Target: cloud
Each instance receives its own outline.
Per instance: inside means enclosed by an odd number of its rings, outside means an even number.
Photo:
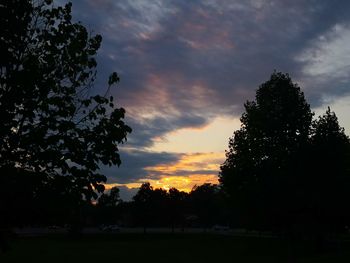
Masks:
[[[164,98],[168,98],[166,106],[200,112],[199,106],[204,101],[211,111],[221,113],[222,108],[227,107],[229,113],[237,113],[246,98],[251,98],[258,84],[266,80],[273,69],[287,71],[300,80],[306,75],[302,69],[306,62],[295,58],[307,49],[314,48],[321,35],[327,34],[337,24],[348,24],[349,1],[338,1],[334,4],[327,1],[160,1],[146,2],[142,1],[77,1],[76,15],[105,36],[100,56],[105,71],[109,72],[115,69],[120,72],[122,79],[121,88],[116,95],[120,102],[132,109],[133,107],[146,108],[153,103],[155,109],[159,109]],[[191,99],[197,99],[195,90],[199,83],[203,83],[203,98],[195,103],[187,103]],[[232,112],[232,105],[237,110]]]
[[[330,31],[318,37],[318,41],[302,52],[298,58],[300,60],[306,62],[302,70],[307,77],[304,80],[307,86],[313,86],[318,88],[309,91],[313,99],[317,98],[318,100],[314,105],[315,107],[320,106],[326,102],[330,98],[334,99],[345,96],[350,93],[349,83],[350,77],[350,49],[348,44],[350,40],[350,29],[349,25],[347,26],[336,24]]]
[[[155,115],[151,112],[149,112],[149,117],[144,117],[134,115],[135,117],[128,118],[126,121],[133,129],[133,133],[129,135],[128,140],[128,146],[133,147],[148,147],[152,146],[157,139],[165,135],[165,134],[181,127],[201,127],[205,125],[208,121],[203,116],[199,116],[193,113],[183,113],[179,115],[163,112],[159,112]]]
[[[130,150],[121,148],[120,152],[122,163],[120,167],[113,166],[109,167],[105,166],[101,167],[100,172],[104,174],[108,179],[107,183],[128,183],[136,181],[147,177],[148,173],[145,167],[151,167],[157,165],[169,165],[176,162],[181,158],[181,154],[177,154],[161,152],[152,152],[141,150]]]
[[[73,3],[74,18],[103,36],[102,46],[98,56],[98,78],[96,84],[97,90],[105,90],[108,73],[116,70],[120,75],[121,81],[117,88],[111,91],[116,99],[116,104],[125,107],[127,112],[127,122],[133,129],[127,145],[137,151],[122,151],[123,164],[120,169],[104,169],[110,178],[119,173],[122,182],[128,182],[151,176],[145,168],[164,164],[168,165],[180,160],[183,154],[157,153],[148,151],[162,138],[166,138],[171,132],[185,128],[200,128],[212,123],[216,117],[229,116],[235,119],[241,115],[244,101],[253,99],[257,86],[267,80],[274,69],[290,73],[291,77],[300,84],[313,107],[320,107],[330,97],[337,99],[349,93],[350,78],[347,43],[350,38],[349,22],[350,2],[345,0],[338,1],[314,0],[288,0],[284,1],[272,0],[253,0],[249,1],[215,0],[140,1],[136,0],[115,1],[111,0],[80,0]]]

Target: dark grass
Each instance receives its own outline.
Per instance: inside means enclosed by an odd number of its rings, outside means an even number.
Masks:
[[[0,263],[13,262],[61,262],[132,262],[163,262],[167,263],[176,262],[258,262],[311,262],[350,262],[350,246],[342,244],[323,251],[315,251],[312,245],[299,243],[292,247],[288,241],[271,238],[237,237],[209,234],[118,234],[114,235],[97,235],[83,236],[79,238],[73,238],[65,236],[58,236],[23,238],[19,238],[11,240],[11,250],[4,254],[0,254]]]

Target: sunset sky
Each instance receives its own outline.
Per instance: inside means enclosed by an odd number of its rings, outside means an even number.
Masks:
[[[99,91],[104,91],[109,73],[117,71],[122,81],[112,92],[118,106],[126,108],[126,122],[134,129],[126,144],[120,147],[122,167],[103,167],[102,171],[107,175],[109,186],[117,185],[121,187],[122,197],[128,198],[142,182],[149,181],[154,187],[173,188],[189,191],[195,184],[216,183],[220,164],[224,161],[229,137],[240,127],[239,118],[243,111],[243,103],[247,100],[252,100],[259,85],[267,80],[274,69],[289,73],[294,81],[300,85],[317,116],[325,111],[328,105],[338,115],[340,124],[350,133],[350,1],[294,0],[254,0],[248,1],[220,0],[163,0],[73,0],[73,19],[81,22],[90,30],[103,36],[103,43],[98,55],[98,78],[95,88]]]

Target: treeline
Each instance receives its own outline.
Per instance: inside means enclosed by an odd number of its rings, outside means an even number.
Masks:
[[[98,224],[106,223],[111,224],[118,224],[126,226],[153,227],[171,227],[175,228],[194,227],[210,227],[216,224],[228,224],[228,216],[223,193],[218,185],[210,184],[205,184],[195,187],[188,193],[172,188],[167,191],[160,188],[154,188],[148,183],[143,183],[131,202],[123,202],[118,197],[118,188],[112,188],[109,194],[104,194],[98,199],[98,203],[93,208],[97,217],[95,219]]]
[[[47,189],[46,195],[41,192],[41,199],[32,199],[29,194],[24,198],[25,193],[23,188],[18,189],[21,193],[15,206],[9,207],[7,212],[11,217],[7,225],[16,226],[66,226],[73,227],[77,229],[84,227],[97,227],[103,225],[115,225],[127,227],[164,227],[175,228],[198,227],[208,228],[217,224],[222,225],[229,225],[229,214],[225,201],[224,194],[219,186],[214,184],[204,184],[199,186],[195,186],[189,193],[172,188],[167,191],[160,188],[154,188],[148,183],[143,183],[131,201],[123,201],[120,197],[118,188],[114,187],[100,196],[95,202],[90,202],[82,201],[72,196],[66,195],[61,193],[62,189],[55,191],[55,188]]]

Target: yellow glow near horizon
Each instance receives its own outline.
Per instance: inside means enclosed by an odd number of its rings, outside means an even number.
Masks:
[[[124,186],[130,189],[136,188],[138,189],[142,183],[149,182],[153,188],[161,188],[165,190],[168,190],[173,187],[179,190],[179,191],[190,192],[192,188],[196,185],[201,185],[205,183],[209,183],[216,184],[218,183],[218,179],[217,175],[209,174],[195,174],[187,176],[176,176],[160,178],[159,180],[149,179],[138,180],[138,182],[131,183],[125,184],[105,184],[106,191],[115,186],[119,187]]]
[[[205,183],[209,183],[218,184],[218,174],[220,165],[222,164],[225,158],[224,152],[211,152],[209,153],[196,153],[183,155],[181,159],[174,163],[166,165],[162,164],[145,168],[149,175],[150,179],[145,178],[132,183],[122,184],[105,184],[107,190],[114,186],[124,186],[130,188],[139,188],[142,183],[148,182],[155,188],[161,188],[167,190],[174,187],[181,191],[190,192],[195,185],[201,185]],[[151,179],[156,177],[158,179]]]
[[[162,138],[158,138],[154,145],[149,150],[160,152],[164,151],[169,152],[183,153],[206,152],[217,152],[221,151],[224,152],[228,145],[228,140],[232,135],[234,131],[240,128],[240,121],[238,118],[218,117],[213,120],[212,122],[205,126],[200,128],[185,128],[174,131],[167,134]]]

